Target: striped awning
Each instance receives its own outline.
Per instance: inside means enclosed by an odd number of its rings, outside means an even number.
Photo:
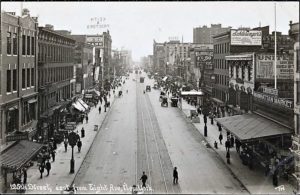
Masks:
[[[42,144],[33,142],[26,140],[21,140],[6,151],[2,154],[1,155],[0,161],[1,167],[5,169],[9,169],[14,171],[18,170],[28,163],[42,148],[43,146]]]

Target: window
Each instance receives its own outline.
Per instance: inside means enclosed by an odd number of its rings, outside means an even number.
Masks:
[[[296,126],[297,124],[296,129],[296,134],[299,135],[300,133],[300,115],[296,115]]]
[[[246,79],[245,78],[245,68],[244,67],[240,67],[242,68],[242,80]]]
[[[12,46],[11,33],[12,32],[7,32],[7,55],[11,55],[11,51],[12,47],[11,44]]]
[[[248,66],[248,80],[249,82],[252,78],[251,77],[251,68],[252,67]]]
[[[236,66],[236,78],[239,78],[239,68],[240,67]]]
[[[31,40],[30,42],[30,36],[27,36],[27,55],[30,55],[30,44]]]
[[[26,79],[25,81],[26,77],[25,79],[26,75],[26,73],[24,67],[22,70],[22,86],[23,90],[26,86],[25,87],[25,83]]]
[[[17,55],[17,50],[18,52],[17,46],[18,48],[17,43],[17,34],[15,33],[13,33],[13,55]]]
[[[234,68],[231,64],[230,69],[230,77],[232,78],[234,76],[234,72],[233,71]]]
[[[296,81],[297,87],[296,85],[297,91],[297,104],[300,104],[300,81]]]
[[[34,86],[35,85],[35,81],[34,68],[31,68],[31,86]]]
[[[17,69],[13,69],[13,91],[17,91]]]
[[[26,36],[24,35],[22,35],[22,55],[26,55]]]
[[[27,87],[30,87],[30,68],[28,68],[27,71]]]
[[[7,92],[11,92],[11,70],[7,70]]]
[[[296,51],[296,64],[297,70],[295,71],[300,72],[300,56],[299,52],[300,52],[298,48]]]
[[[0,71],[0,97],[2,95],[2,91],[1,84],[2,83],[1,78],[2,78],[1,73],[1,69]]]
[[[34,56],[35,54],[35,42],[34,37],[31,37],[31,55]]]

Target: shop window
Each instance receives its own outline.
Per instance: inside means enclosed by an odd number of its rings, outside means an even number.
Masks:
[[[10,108],[7,112],[6,129],[6,133],[10,133],[15,131],[19,129],[17,128],[18,122],[18,110],[15,108],[11,108],[11,111]]]
[[[11,92],[11,70],[7,70],[7,92]]]
[[[299,135],[300,135],[300,115],[297,114],[296,117],[296,134]]]
[[[17,46],[18,48],[17,43],[17,34],[15,33],[13,33],[13,55],[17,55],[18,54],[17,51]]]
[[[230,67],[230,75],[232,79],[234,75],[234,66],[232,64]]]
[[[17,69],[14,69],[13,72],[13,91],[17,91]]]
[[[11,32],[7,32],[7,55],[11,55],[12,43],[11,36]]]
[[[30,55],[30,43],[31,41],[30,36],[27,36],[27,55]]]
[[[27,71],[27,87],[30,87],[30,68],[28,68]]]
[[[26,35],[22,35],[22,55],[26,55]]]

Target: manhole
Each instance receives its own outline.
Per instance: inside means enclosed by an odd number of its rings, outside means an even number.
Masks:
[[[57,175],[57,173],[52,173],[52,175]]]
[[[225,186],[226,189],[233,189],[233,187],[231,186]]]
[[[60,164],[64,164],[64,162],[60,162]]]

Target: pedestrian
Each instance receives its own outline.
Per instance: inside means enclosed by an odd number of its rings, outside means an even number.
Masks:
[[[278,170],[277,168],[274,172],[273,177],[273,184],[276,188],[278,185]]]
[[[229,149],[226,154],[227,162],[229,165],[230,163],[230,154]]]
[[[86,123],[88,123],[88,114],[86,114]]]
[[[53,163],[55,160],[55,150],[52,150],[51,152]]]
[[[197,111],[200,116],[202,112],[201,110],[201,107],[198,107]]]
[[[104,107],[104,109],[105,107],[104,112],[106,112],[107,104],[105,101]]]
[[[99,114],[101,114],[101,106],[99,106]]]
[[[81,150],[82,144],[81,140],[78,140],[77,144],[78,150],[79,153]]]
[[[234,139],[233,135],[231,135],[230,142],[231,147],[234,147]]]
[[[145,172],[143,172],[143,174],[141,178],[140,177],[140,181],[141,179],[143,184],[142,187],[146,187],[147,174],[146,176]]]
[[[23,178],[24,176],[23,184],[26,184],[27,182],[27,169],[25,168],[23,168]]]
[[[64,141],[65,152],[67,152],[68,140],[66,138]]]
[[[40,178],[43,178],[44,166],[43,162],[39,167],[40,175],[41,173]]]
[[[48,176],[51,169],[51,164],[48,159],[46,163],[47,176]]]
[[[218,144],[215,140],[214,145],[215,149],[218,149]]]
[[[239,154],[240,152],[240,148],[241,144],[239,140],[237,139],[235,139],[236,150]]]
[[[178,174],[177,167],[175,167],[173,171],[173,184],[178,184]]]
[[[220,143],[222,146],[222,141],[223,137],[222,133],[220,133],[219,138]]]
[[[81,133],[81,138],[85,137],[85,131],[83,127],[82,126]]]
[[[230,146],[230,141],[227,139],[225,143],[225,147],[227,152],[229,152]]]
[[[100,97],[100,103],[102,106],[102,97]]]

